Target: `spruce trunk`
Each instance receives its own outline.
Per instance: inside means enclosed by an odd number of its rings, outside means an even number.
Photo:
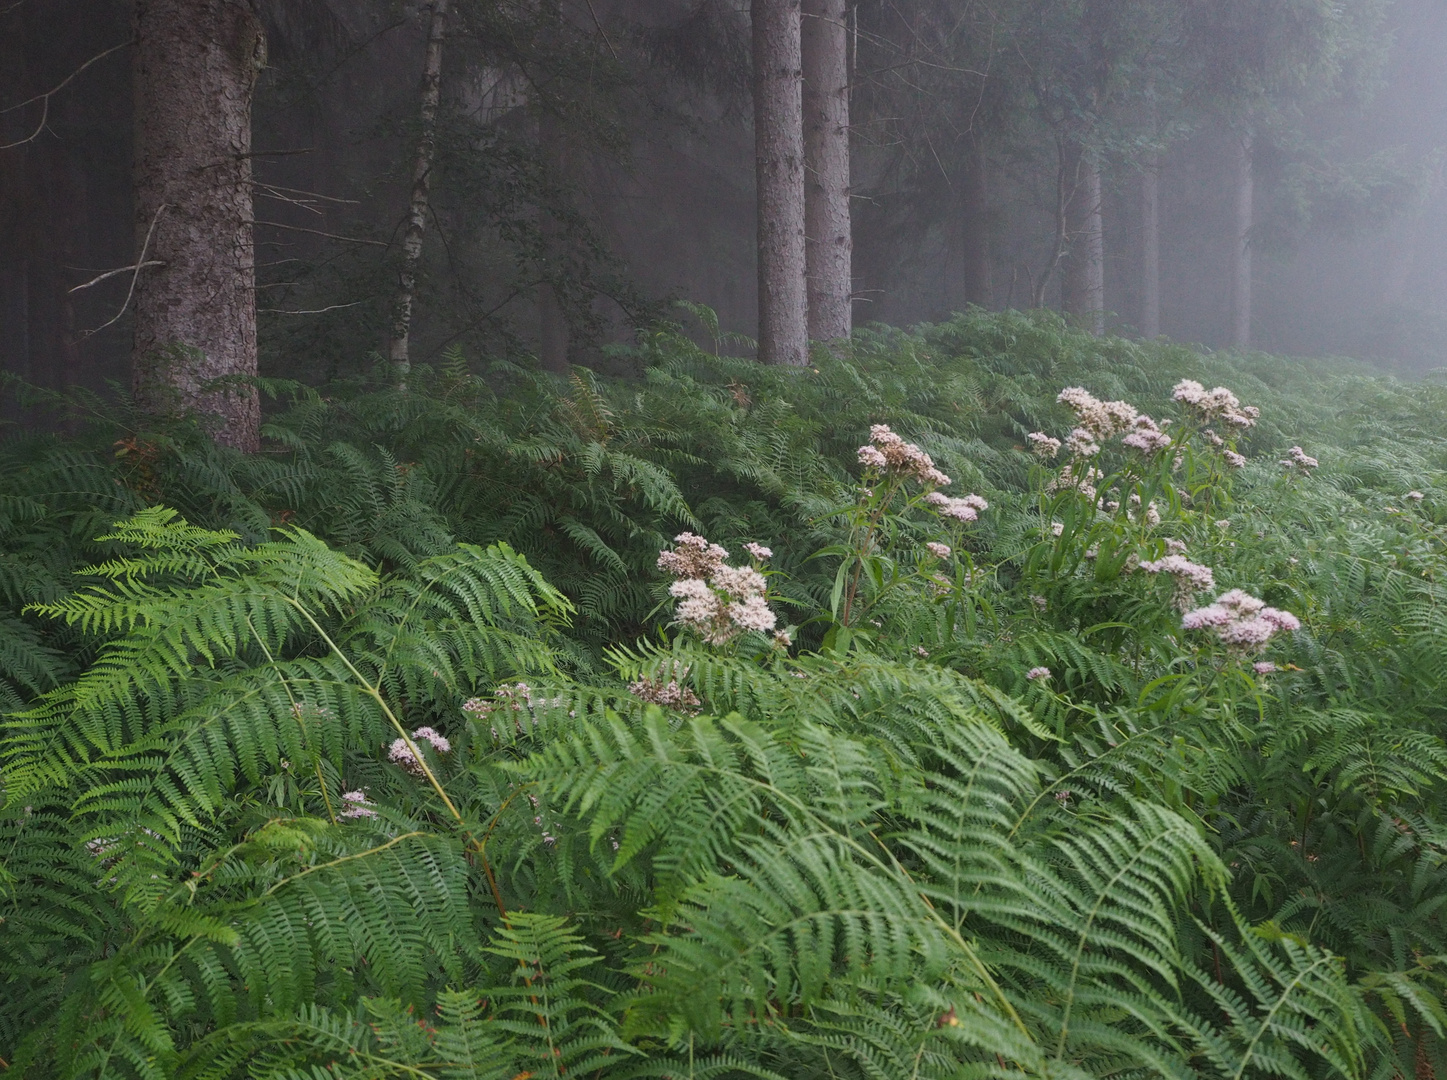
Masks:
[[[161,265],[138,269],[134,279],[133,390],[140,406],[158,414],[193,412],[210,418],[217,442],[251,452],[259,446],[259,407],[255,385],[244,382],[257,374],[251,147],[251,103],[266,49],[263,28],[248,0],[136,0],[134,11],[134,191],[137,265],[157,260]],[[239,380],[226,387],[213,385],[223,379]]]
[[[1099,335],[1104,333],[1104,266],[1101,175],[1097,164],[1088,152],[1076,146],[1072,152],[1072,168],[1066,171],[1074,180],[1066,202],[1066,230],[1068,249],[1062,286],[1062,306],[1066,312],[1082,318],[1093,333]]]
[[[850,178],[848,47],[846,0],[804,0],[801,27],[805,168],[805,222],[807,261],[808,335],[817,341],[848,338],[852,330],[852,239],[849,198]]]
[[[1159,200],[1160,164],[1158,155],[1151,154],[1146,160],[1140,179],[1140,232],[1141,242],[1140,265],[1140,296],[1139,331],[1147,340],[1160,335],[1160,223]]]
[[[759,359],[766,363],[804,365],[808,360],[808,341],[805,232],[800,0],[751,0],[756,157],[759,320]]]
[[[544,278],[537,287],[537,303],[539,322],[539,362],[544,370],[559,374],[567,374],[569,370],[569,330],[566,315],[556,288],[566,261],[564,232],[556,217],[544,209],[541,215],[540,228],[544,262]],[[548,183],[560,188],[566,166],[561,126],[556,115],[544,108],[539,120],[539,145]]]
[[[449,0],[432,0],[420,95],[419,125],[413,172],[413,183],[394,310],[390,360],[404,376],[410,369],[410,335],[418,273],[430,201],[430,181],[435,158],[435,137],[436,115],[440,98],[442,47]]]
[[[968,157],[961,190],[961,209],[963,237],[963,286],[967,303],[988,307],[993,303],[993,291],[988,209],[988,163],[983,136],[975,131],[969,138]]]
[[[1232,344],[1247,349],[1251,343],[1252,299],[1252,256],[1250,237],[1253,216],[1254,182],[1252,163],[1252,139],[1249,134],[1235,139],[1234,176],[1235,209],[1234,220],[1234,248],[1232,258]]]

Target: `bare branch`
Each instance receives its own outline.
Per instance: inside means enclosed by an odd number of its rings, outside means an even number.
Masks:
[[[12,106],[0,110],[0,115],[18,110],[37,102],[43,102],[41,118],[32,133],[24,138],[7,144],[0,144],[0,150],[10,149],[32,141],[42,133],[48,121],[51,98],[91,66],[100,60],[122,49],[134,44],[135,39],[131,38],[96,55],[86,61],[50,90]]]
[[[258,314],[265,313],[271,313],[293,315],[310,315],[323,313],[335,310],[353,307],[367,302],[366,299],[344,304],[331,305],[320,309],[304,310],[271,309],[267,308],[258,309]]]
[[[310,234],[352,243],[375,246],[386,248],[389,244],[379,241],[350,237],[269,221],[255,220],[251,224],[281,228],[286,230]]]
[[[145,259],[155,229],[162,214],[167,208],[167,204],[161,203],[157,208],[149,227],[137,262],[134,267],[134,271],[126,297],[119,311],[108,321],[95,329],[82,332],[79,336],[79,340],[84,340],[98,333],[116,322],[124,315],[134,295],[141,268],[152,264]]]
[[[130,265],[104,272],[84,283],[69,289],[67,293],[74,293],[91,287],[105,280],[123,273],[151,267],[167,265],[162,261],[158,260],[148,260],[143,263]]]
[[[323,195],[319,193],[253,180],[252,183],[257,186],[266,188],[272,191],[282,192],[335,203],[350,205],[361,205],[360,200],[346,199]]]

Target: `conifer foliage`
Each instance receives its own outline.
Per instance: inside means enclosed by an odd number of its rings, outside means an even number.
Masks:
[[[413,368],[405,391],[372,382],[301,391],[266,426],[270,454],[234,455],[187,428],[107,430],[62,452],[43,439],[6,445],[0,745],[0,1055],[8,1072],[35,1077],[1088,1077],[1391,1077],[1438,1068],[1442,1027],[1442,683],[1441,391],[1338,370],[1307,380],[1285,359],[1216,357],[1070,332],[1047,316],[971,315],[914,333],[859,335],[851,354],[794,371],[721,358],[665,328],[643,343],[628,381]]]

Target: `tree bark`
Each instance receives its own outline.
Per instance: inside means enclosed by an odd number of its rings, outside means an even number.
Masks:
[[[804,156],[803,139],[800,0],[751,0],[758,229],[759,359],[766,363],[801,365],[808,363]]]
[[[993,302],[992,264],[990,250],[988,187],[988,164],[984,139],[980,133],[974,132],[969,137],[967,167],[962,181],[963,281],[966,302],[989,308]]]
[[[1252,253],[1250,245],[1250,233],[1253,217],[1254,181],[1252,165],[1252,137],[1248,134],[1235,138],[1234,177],[1235,209],[1234,218],[1234,248],[1232,256],[1232,344],[1242,348],[1249,348],[1251,343],[1252,300]]]
[[[847,0],[804,0],[801,29],[805,170],[805,224],[807,263],[808,335],[817,341],[848,338],[852,330],[852,240],[850,210],[850,178]]]
[[[211,418],[217,442],[248,451],[258,448],[259,409],[256,388],[243,381],[257,373],[251,150],[251,105],[258,74],[265,61],[265,34],[249,0],[136,0],[134,12],[134,192],[137,263],[153,259],[165,265],[136,273],[132,376],[137,403],[153,412],[194,412]],[[226,378],[243,380],[220,388],[212,384]]]
[[[1160,160],[1158,155],[1152,154],[1146,158],[1140,179],[1140,275],[1140,294],[1139,331],[1144,338],[1151,339],[1160,335],[1160,215],[1159,198]]]
[[[1070,148],[1070,164],[1065,173],[1075,180],[1066,200],[1067,253],[1062,284],[1062,307],[1067,313],[1083,318],[1093,334],[1100,335],[1104,333],[1104,266],[1101,177],[1098,165],[1090,154],[1077,144]]]
[[[556,284],[565,260],[563,231],[555,217],[544,209],[540,222],[546,278],[537,287],[537,302],[539,321],[539,362],[544,370],[559,374],[567,374],[569,370],[569,329],[565,311],[558,295]],[[557,116],[544,107],[539,119],[539,141],[541,154],[549,181],[559,186],[566,165],[562,134]]]
[[[413,173],[413,183],[407,224],[402,243],[402,260],[394,309],[390,359],[400,374],[405,375],[410,369],[410,335],[417,279],[430,200],[430,184],[435,155],[435,137],[436,115],[440,98],[440,83],[443,41],[449,0],[432,0],[420,95],[419,126]]]

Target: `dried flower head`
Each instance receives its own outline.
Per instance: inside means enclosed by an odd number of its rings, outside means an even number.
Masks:
[[[1319,462],[1316,458],[1306,454],[1300,446],[1292,446],[1287,453],[1287,457],[1279,462],[1286,469],[1298,472],[1302,475],[1309,474],[1311,470],[1319,467]]]
[[[658,568],[678,578],[706,578],[729,557],[728,551],[719,545],[710,543],[703,538],[689,532],[684,532],[675,537],[676,549],[660,551],[657,561]]]

